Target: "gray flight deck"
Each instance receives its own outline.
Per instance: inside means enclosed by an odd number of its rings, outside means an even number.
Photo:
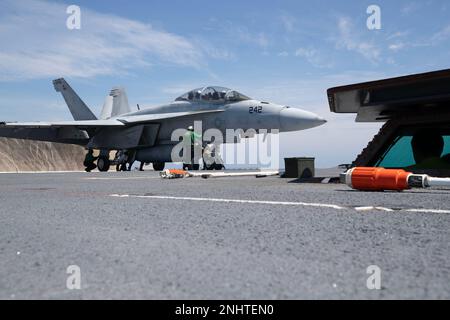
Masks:
[[[274,177],[257,179],[252,177],[208,179],[161,180],[155,172],[133,172],[129,173],[91,173],[0,174],[0,299],[104,299],[305,299],[450,298],[450,191],[443,190],[396,193],[365,193],[353,191],[342,185],[300,184]],[[67,268],[70,264],[81,267],[81,290],[66,289]],[[382,290],[368,290],[366,268],[376,264],[381,270]],[[355,207],[384,207],[374,210]]]

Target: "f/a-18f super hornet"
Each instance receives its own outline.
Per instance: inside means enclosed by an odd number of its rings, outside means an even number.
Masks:
[[[125,91],[121,88],[114,88],[106,100],[99,118],[98,119],[64,79],[53,80],[54,88],[62,94],[75,121],[41,122],[0,122],[0,137],[24,139],[80,145],[88,149],[96,149],[101,151],[97,163],[99,171],[108,171],[110,166],[109,152],[115,150],[132,150],[135,155],[135,160],[153,164],[155,170],[163,170],[166,162],[171,162],[171,152],[177,141],[171,141],[171,135],[174,130],[191,126],[197,121],[202,121],[203,132],[214,127],[225,134],[227,129],[248,130],[276,129],[280,132],[298,131],[323,125],[327,121],[313,113],[303,110],[252,99],[236,91],[222,87],[211,86],[192,90],[167,104],[131,112]]]

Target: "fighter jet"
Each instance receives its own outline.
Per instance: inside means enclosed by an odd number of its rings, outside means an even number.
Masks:
[[[124,88],[114,88],[106,100],[99,118],[98,119],[65,80],[61,78],[53,81],[55,90],[61,93],[75,121],[39,122],[0,122],[0,137],[45,141],[79,145],[89,149],[100,150],[100,156],[97,161],[98,171],[108,171],[110,167],[109,152],[116,150],[134,150],[135,160],[147,163],[152,163],[155,170],[163,170],[166,162],[172,162],[171,152],[177,141],[171,141],[171,135],[174,130],[191,126],[197,121],[201,121],[203,132],[214,127],[225,134],[227,129],[244,130],[254,129],[257,133],[261,129],[271,130],[276,129],[280,132],[286,132],[304,130],[322,125],[327,121],[313,113],[296,108],[255,100],[234,90],[222,87],[212,86],[195,89],[177,98],[172,103],[131,111]]]

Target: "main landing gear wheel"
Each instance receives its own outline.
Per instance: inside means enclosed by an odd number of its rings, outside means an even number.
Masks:
[[[225,170],[225,168],[223,164],[219,163],[215,163],[207,165],[205,163],[205,167],[204,169],[209,171],[216,170],[220,171],[221,170]]]
[[[200,165],[198,164],[183,164],[183,170],[190,171],[199,171],[200,169]]]
[[[97,161],[97,167],[100,172],[107,172],[109,170],[110,166],[110,160],[106,157],[99,157],[99,159]]]
[[[163,171],[165,167],[165,163],[163,162],[153,162],[153,169],[156,171]]]

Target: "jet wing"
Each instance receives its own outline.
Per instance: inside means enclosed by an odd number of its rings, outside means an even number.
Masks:
[[[123,127],[123,126],[150,122],[193,115],[208,113],[222,112],[225,110],[218,110],[194,111],[183,112],[165,113],[130,116],[123,116],[112,119],[102,120],[63,121],[49,122],[0,122],[0,128],[14,128],[18,129],[23,128],[59,128],[70,127],[78,129],[92,129],[106,127]]]
[[[116,118],[104,120],[59,121],[53,122],[0,122],[0,137],[23,139],[44,141],[68,143],[84,145],[93,137],[102,132],[109,135],[115,135],[113,134],[123,135],[124,130],[131,130],[136,126],[168,119],[201,114],[223,112],[222,108],[215,110],[209,110],[166,113],[154,114],[122,116]]]
[[[70,121],[48,122],[0,122],[0,127],[7,128],[14,128],[18,129],[23,128],[56,128],[71,127],[81,129],[93,128],[102,127],[118,127],[126,125],[118,120],[85,120],[83,121]]]
[[[103,128],[112,128],[125,127],[125,124],[116,120],[83,120],[79,121],[42,122],[0,122],[0,137],[51,142],[85,145],[90,139],[88,132],[95,132]]]
[[[163,113],[156,114],[136,115],[124,116],[116,118],[117,120],[121,122],[129,125],[142,123],[151,122],[162,120],[187,116],[203,114],[210,113],[216,113],[223,112],[223,109],[218,109],[214,110],[192,111],[183,112]]]

